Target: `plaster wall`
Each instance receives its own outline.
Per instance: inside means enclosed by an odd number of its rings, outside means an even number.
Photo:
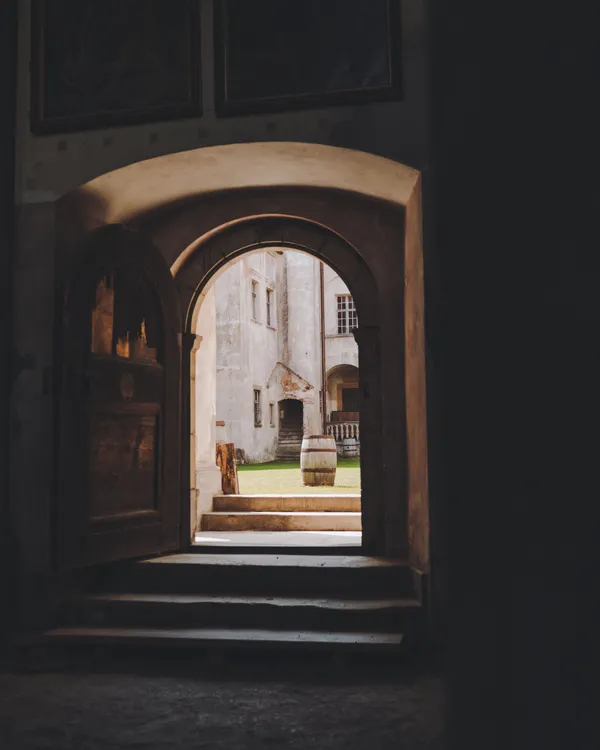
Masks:
[[[358,346],[352,334],[338,334],[337,301],[337,296],[351,293],[349,289],[341,277],[330,267],[325,266],[324,277],[325,323],[325,332],[326,368],[327,372],[337,365],[346,364],[358,367]],[[328,411],[332,410],[328,406]]]
[[[320,274],[319,261],[304,253],[277,249],[247,254],[230,266],[215,280],[217,360],[217,420],[224,421],[227,435],[246,460],[254,464],[275,459],[278,436],[278,403],[281,399],[296,398],[303,402],[304,430],[313,434],[321,432],[321,409],[319,395],[322,388],[321,357]],[[255,428],[253,408],[255,388],[261,391],[262,425]],[[267,324],[266,297],[267,289],[271,290],[272,298],[271,326]],[[252,282],[256,283],[256,316],[252,310]],[[274,418],[271,425],[271,404]]]
[[[305,434],[321,434],[322,428],[320,393],[322,388],[320,320],[320,275],[319,262],[314,258],[303,253],[286,252],[287,272],[287,310],[289,349],[289,359],[288,366],[312,386],[312,391],[302,393]]]
[[[276,380],[269,383],[269,378],[278,361],[279,346],[277,329],[276,288],[277,267],[281,256],[260,252],[246,255],[229,267],[215,282],[217,306],[216,325],[217,353],[216,367],[217,385],[217,419],[224,422],[228,437],[251,463],[259,463],[274,459],[277,442],[277,417],[274,426],[270,426],[269,403],[276,404],[280,396],[280,386]],[[261,391],[262,423],[259,428],[254,425],[254,389]],[[273,325],[266,325],[266,288],[274,290]],[[252,281],[257,284],[256,319],[252,314]]]

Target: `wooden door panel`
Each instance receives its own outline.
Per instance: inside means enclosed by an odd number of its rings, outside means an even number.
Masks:
[[[62,355],[65,374],[61,399],[61,440],[59,480],[59,562],[62,567],[76,567],[158,553],[180,548],[181,486],[180,448],[181,318],[174,282],[169,269],[159,252],[138,233],[114,225],[95,231],[82,252],[82,260],[69,285],[65,305]]]
[[[165,373],[162,365],[149,365],[112,358],[97,357],[92,355],[89,362],[88,369],[84,376],[84,387],[88,387],[91,409],[97,409],[135,412],[142,410],[148,406],[162,403],[165,384]]]
[[[89,484],[89,518],[92,525],[98,522],[132,520],[134,515],[145,515],[149,520],[158,513],[159,507],[157,467],[159,463],[158,448],[159,421],[157,416],[139,416],[135,414],[105,414],[98,412],[91,414],[90,429]]]

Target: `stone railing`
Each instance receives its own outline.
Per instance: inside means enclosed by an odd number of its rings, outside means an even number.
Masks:
[[[360,440],[359,421],[346,421],[344,422],[331,422],[327,424],[327,434],[334,436],[336,442],[341,442],[346,438],[354,438],[359,442]]]

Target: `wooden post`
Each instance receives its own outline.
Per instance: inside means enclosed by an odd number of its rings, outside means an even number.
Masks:
[[[239,486],[235,453],[235,445],[232,443],[217,443],[216,448],[216,464],[221,468],[222,486],[222,494],[229,495],[239,494]]]

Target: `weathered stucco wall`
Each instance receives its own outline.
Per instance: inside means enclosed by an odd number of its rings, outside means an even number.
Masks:
[[[266,288],[274,289],[277,297],[276,283],[277,267],[281,257],[266,252],[247,254],[229,267],[215,282],[217,306],[217,419],[224,421],[227,436],[251,463],[259,463],[274,459],[277,442],[277,428],[271,426],[269,416],[269,403],[276,404],[281,395],[278,381],[269,382],[269,378],[278,361],[277,309],[274,298],[272,326],[266,324]],[[260,427],[254,426],[254,388],[261,391],[262,423]],[[256,282],[256,319],[252,314],[252,281]]]
[[[302,253],[288,252],[286,256],[287,268],[287,305],[289,352],[289,361],[285,363],[312,386],[312,390],[303,392],[301,396],[303,404],[304,434],[320,434],[322,430],[320,395],[322,388],[320,320],[320,274],[318,261],[312,257]]]
[[[324,273],[325,328],[326,340],[325,344],[326,354],[326,372],[337,366],[343,364],[351,364],[358,368],[358,347],[352,334],[338,334],[337,296],[351,293],[344,281],[330,268],[326,266]]]
[[[277,404],[283,398],[298,398],[304,403],[304,432],[313,434],[321,431],[321,410],[319,393],[322,389],[321,350],[320,279],[319,261],[306,254],[288,250],[251,252],[228,267],[215,281],[217,354],[217,419],[224,421],[227,439],[235,444],[246,460],[255,463],[273,460],[276,454],[279,422]],[[335,350],[327,360],[337,364],[347,360],[357,364],[357,347],[351,335],[334,342]],[[261,390],[263,419],[260,427],[254,427],[253,394],[255,388]],[[324,276],[332,282],[334,290],[340,289],[347,294],[347,287],[327,265]],[[266,298],[267,288],[272,292],[271,326],[267,325]],[[329,309],[329,317],[335,316],[336,298],[332,293],[325,301]],[[257,284],[256,319],[252,313],[252,281]],[[270,405],[274,406],[272,425]]]

